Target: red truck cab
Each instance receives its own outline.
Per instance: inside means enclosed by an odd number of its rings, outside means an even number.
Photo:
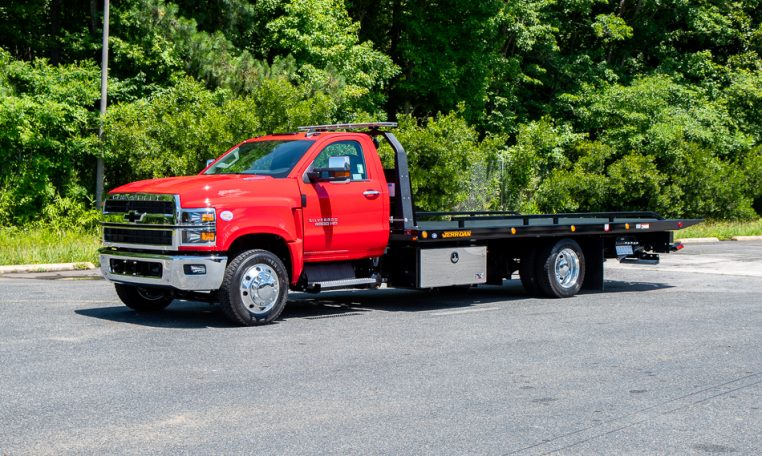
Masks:
[[[255,247],[267,252],[285,267],[289,285],[296,286],[302,280],[305,263],[344,263],[382,256],[388,244],[390,211],[389,190],[374,140],[367,134],[347,132],[309,132],[274,134],[250,139],[233,147],[195,176],[145,180],[121,186],[111,191],[105,205],[104,241],[106,248],[101,250],[101,265],[104,276],[117,283],[117,291],[126,304],[146,310],[164,305],[170,298],[167,288],[180,295],[184,292],[214,292],[222,288],[228,260]],[[247,296],[256,295],[256,285],[248,285]],[[279,268],[269,267],[266,273],[277,274]]]

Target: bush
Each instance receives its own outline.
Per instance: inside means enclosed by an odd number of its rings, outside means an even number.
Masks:
[[[186,78],[171,87],[157,92],[149,98],[112,107],[107,117],[106,128],[107,188],[141,179],[194,174],[202,168],[206,160],[218,156],[238,142],[267,132],[282,131],[295,131],[298,125],[329,122],[333,115],[333,106],[327,96],[321,93],[311,94],[281,78],[267,80],[249,97],[236,97],[224,90],[211,91],[192,79]]]
[[[13,225],[25,224],[40,218],[44,207],[52,203],[58,195],[82,195],[87,192],[79,192],[80,182],[92,182],[97,150],[97,115],[91,109],[99,97],[98,70],[93,64],[83,64],[52,66],[42,59],[29,63],[13,60],[5,50],[0,50],[0,109],[0,182],[0,218],[6,223]],[[82,198],[77,203],[86,203]]]
[[[427,119],[423,125],[417,123],[416,119],[409,115],[398,116],[399,130],[394,133],[407,152],[415,207],[425,211],[435,211],[459,209],[482,209],[492,204],[497,195],[491,178],[494,159],[499,145],[503,143],[503,139],[495,137],[480,141],[477,132],[461,116],[459,111]],[[387,154],[385,161],[389,167],[390,158]],[[478,192],[475,198],[474,192]]]
[[[567,161],[556,161],[557,166],[539,186],[533,201],[541,211],[653,210],[666,216],[747,219],[756,217],[753,204],[759,205],[759,186],[754,183],[760,174],[759,148],[753,150],[754,139],[738,128],[723,99],[713,100],[699,87],[686,88],[668,77],[657,75],[638,79],[630,86],[611,85],[598,89],[588,89],[575,96],[569,96],[576,113],[575,128],[589,131],[593,140],[564,143]],[[526,141],[520,134],[513,150],[520,150],[528,144],[531,151],[540,150],[535,141]],[[545,135],[552,143],[559,133],[551,129]],[[539,170],[544,162],[536,153],[533,162]],[[537,179],[543,179],[538,170]]]

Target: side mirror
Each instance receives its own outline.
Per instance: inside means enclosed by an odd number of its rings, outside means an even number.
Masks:
[[[347,181],[351,178],[350,165],[350,160],[348,156],[336,156],[332,157],[329,157],[328,166],[327,168],[316,168],[309,172],[308,176],[311,182],[330,182]]]

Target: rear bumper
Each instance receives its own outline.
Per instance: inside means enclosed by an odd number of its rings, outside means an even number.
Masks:
[[[100,250],[100,260],[102,273],[106,279],[119,283],[149,286],[168,287],[186,291],[210,291],[219,289],[223,281],[227,260],[227,256],[210,255],[206,256],[184,255],[165,255],[137,252],[127,252],[117,251],[106,248]]]

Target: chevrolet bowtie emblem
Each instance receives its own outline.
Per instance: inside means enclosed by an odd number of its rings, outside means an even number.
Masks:
[[[145,212],[141,213],[136,212],[138,211],[133,210],[128,212],[124,215],[124,219],[130,223],[141,222],[146,214]]]

